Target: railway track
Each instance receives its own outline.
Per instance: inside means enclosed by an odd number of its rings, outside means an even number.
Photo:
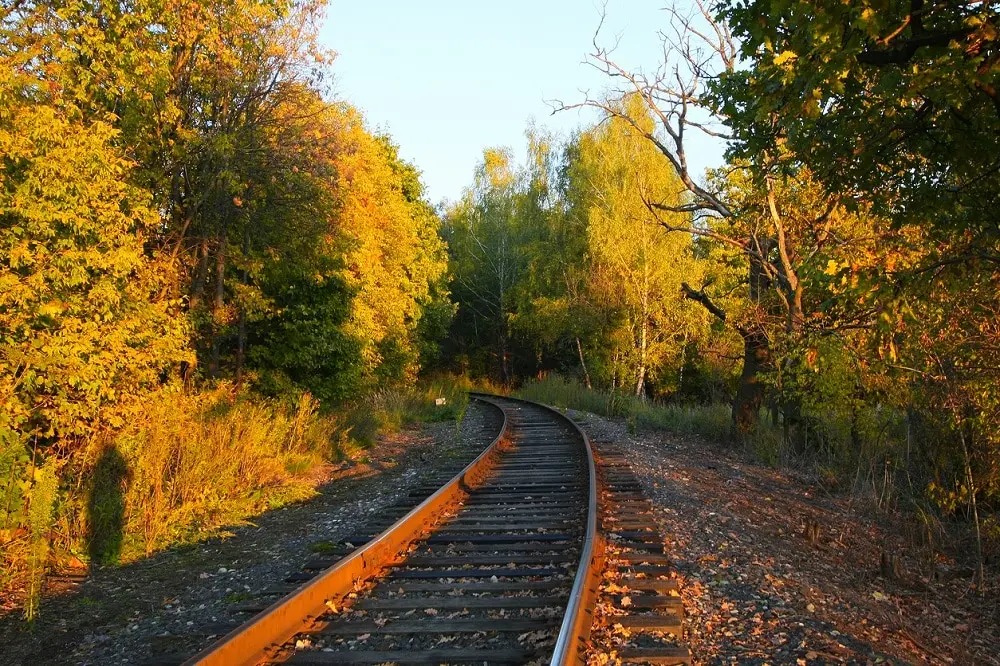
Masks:
[[[475,396],[502,416],[498,435],[480,456],[402,517],[388,516],[373,529],[386,528],[378,534],[351,537],[348,546],[365,543],[188,661],[201,666],[272,663],[307,664],[574,664],[583,661],[603,569],[605,548],[601,527],[614,520],[605,501],[624,487],[623,503],[632,501],[632,485],[623,485],[619,460],[612,460],[608,489],[599,480],[593,450],[583,430],[559,412],[534,403],[493,396]],[[658,536],[629,536],[639,549],[626,566],[658,566],[664,557],[651,552]],[[616,523],[645,532],[648,527],[632,506],[629,521]],[[665,663],[647,648],[640,660]],[[666,584],[650,583],[645,587],[657,594]],[[674,649],[672,664],[688,660]],[[675,624],[661,626],[655,628],[679,632]],[[618,544],[612,550],[619,559],[623,550]],[[418,496],[432,488],[415,489]],[[637,575],[648,579],[647,569]]]

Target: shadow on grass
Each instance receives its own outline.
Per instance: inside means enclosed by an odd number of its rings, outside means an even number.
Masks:
[[[95,468],[93,485],[89,494],[87,510],[88,518],[88,528],[87,543],[91,566],[117,564],[120,558],[124,536],[125,492],[128,476],[127,463],[116,447],[111,446],[104,451]]]

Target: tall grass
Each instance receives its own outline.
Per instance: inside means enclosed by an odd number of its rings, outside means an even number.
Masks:
[[[0,590],[24,589],[26,615],[34,617],[45,569],[77,557],[93,565],[112,565],[130,562],[172,546],[203,540],[267,510],[307,498],[315,493],[312,468],[325,461],[338,461],[372,444],[378,436],[417,422],[456,420],[460,425],[468,403],[469,380],[444,376],[421,382],[417,387],[383,388],[339,409],[325,410],[308,394],[293,394],[283,399],[265,399],[225,383],[193,393],[178,386],[166,386],[135,406],[135,418],[115,432],[98,435],[73,457],[61,457],[57,451],[34,450],[23,444],[0,446]]]
[[[226,386],[196,395],[180,391],[164,392],[145,406],[143,419],[109,441],[96,443],[102,449],[98,461],[106,460],[113,449],[121,459],[122,474],[94,474],[88,521],[92,522],[103,513],[113,513],[121,496],[124,536],[120,555],[104,554],[104,561],[126,560],[149,554],[168,545],[196,540],[224,526],[234,524],[266,509],[309,497],[314,490],[302,477],[315,465],[335,453],[341,440],[337,422],[330,416],[320,415],[318,402],[305,393],[293,404],[242,398]],[[92,538],[99,536],[93,523],[87,529]],[[119,497],[116,485],[124,490]]]
[[[683,434],[698,435],[716,440],[726,440],[729,436],[731,413],[729,405],[718,404],[690,406],[658,403],[633,396],[591,390],[576,381],[557,376],[551,376],[543,380],[529,382],[515,392],[519,397],[563,408],[571,408],[610,417],[625,418],[630,428],[643,427],[666,430]]]
[[[0,457],[2,510],[0,514],[0,590],[23,589],[25,614],[30,621],[36,614],[43,576],[49,567],[72,558],[89,560],[92,565],[125,563],[173,545],[201,540],[264,510],[309,497],[315,491],[307,473],[319,462],[337,456],[345,441],[345,428],[335,416],[320,413],[318,403],[306,393],[291,401],[270,401],[240,393],[231,385],[223,385],[193,394],[175,386],[165,387],[134,407],[136,418],[116,432],[94,437],[83,451],[65,458],[56,450],[7,446]]]
[[[803,415],[810,429],[805,432],[810,439],[804,451],[798,450],[788,441],[781,429],[762,413],[755,431],[741,439],[740,445],[747,453],[768,466],[791,465],[813,469],[826,486],[836,486],[854,478],[855,491],[863,490],[869,494],[879,494],[883,504],[887,493],[899,485],[887,478],[878,478],[879,474],[906,474],[904,454],[908,455],[900,414],[875,406],[856,411],[853,424],[849,415],[831,413]],[[731,441],[731,408],[729,404],[689,405],[664,404],[631,396],[591,390],[578,382],[557,376],[551,376],[543,380],[530,382],[517,391],[518,396],[559,407],[576,409],[614,418],[624,418],[630,430],[642,427],[698,436],[717,442]]]
[[[434,422],[454,420],[460,425],[468,403],[468,391],[472,385],[466,379],[446,376],[424,380],[416,386],[399,386],[380,389],[342,410],[344,421],[347,425],[350,439],[360,445],[370,445],[378,435],[396,432],[407,425],[419,422]]]

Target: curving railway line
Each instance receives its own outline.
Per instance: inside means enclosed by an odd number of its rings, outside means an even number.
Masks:
[[[335,561],[295,590],[184,663],[204,666],[273,663],[304,664],[574,664],[586,661],[586,644],[592,628],[607,551],[612,565],[628,567],[636,589],[623,618],[611,611],[612,620],[651,634],[634,653],[635,661],[650,663],[686,663],[690,657],[670,638],[680,635],[679,602],[665,576],[667,561],[634,479],[626,479],[622,460],[610,456],[608,470],[601,470],[585,431],[560,412],[532,402],[477,394],[474,398],[496,411],[500,431],[481,455],[399,518],[386,517],[378,534],[351,538],[348,547],[365,542],[345,557]],[[605,538],[608,524],[618,531],[609,550]],[[655,641],[668,634],[671,642],[660,648]],[[638,610],[648,617],[631,617]]]

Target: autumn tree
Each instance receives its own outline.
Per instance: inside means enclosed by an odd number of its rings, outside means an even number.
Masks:
[[[730,175],[706,180],[691,171],[688,155],[692,135],[720,139],[729,139],[728,118],[712,95],[709,83],[736,70],[738,49],[725,23],[717,20],[710,5],[698,2],[693,10],[667,9],[669,28],[662,33],[664,59],[653,72],[628,69],[596,40],[590,63],[617,85],[604,96],[557,108],[591,106],[624,123],[657,150],[663,166],[672,170],[686,194],[682,201],[645,197],[645,204],[666,232],[693,236],[704,245],[724,246],[741,255],[745,296],[742,312],[729,312],[722,306],[710,280],[697,283],[697,276],[680,284],[686,297],[701,304],[714,317],[734,329],[744,341],[742,369],[733,404],[733,431],[742,437],[753,431],[766,393],[765,378],[777,369],[773,348],[775,307],[780,309],[781,332],[786,335],[802,335],[808,315],[804,305],[805,276],[819,255],[838,237],[833,227],[847,202],[833,194],[821,193],[808,209],[783,207],[782,195],[808,188],[809,176],[789,162],[789,152],[775,142],[759,149],[754,161],[735,161],[729,166]],[[798,409],[793,401],[785,404],[784,415],[795,422]],[[622,103],[630,97],[641,102],[641,115]],[[656,125],[643,125],[643,117],[652,116]]]
[[[608,332],[615,339],[608,365],[613,383],[637,395],[645,395],[648,377],[668,366],[677,366],[687,340],[697,335],[699,315],[684,303],[681,284],[685,279],[698,282],[700,269],[691,252],[691,235],[665,234],[660,225],[668,215],[658,218],[644,202],[651,200],[680,206],[678,195],[682,189],[674,172],[661,163],[656,149],[637,132],[632,124],[616,117],[580,135],[577,161],[569,166],[571,189],[579,190],[572,213],[584,217],[589,275],[586,288],[596,302],[617,315],[620,324]],[[623,103],[629,108],[621,110],[647,132],[652,132],[653,121],[638,98],[628,98]],[[686,222],[680,214],[674,214],[678,225]]]
[[[361,341],[365,373],[386,380],[413,379],[418,368],[420,344],[417,338],[425,308],[449,309],[441,303],[448,297],[443,280],[447,266],[444,243],[438,233],[440,220],[425,199],[416,169],[399,158],[397,149],[387,138],[374,136],[366,130],[358,113],[349,109],[345,113],[340,150],[335,159],[339,202],[334,231],[342,236],[345,244],[345,281],[355,294],[346,331]]]
[[[47,85],[46,73],[29,66],[16,66],[25,56],[7,49],[18,41],[12,33],[4,32],[1,75],[4,92],[0,106],[0,287],[0,398],[0,441],[13,445],[29,436],[70,449],[95,431],[120,426],[128,410],[145,391],[159,383],[161,374],[185,358],[186,325],[180,314],[180,303],[163,293],[174,278],[168,260],[145,250],[157,231],[159,218],[149,193],[131,183],[136,166],[116,145],[120,134],[112,124],[114,118],[89,118],[60,87]],[[38,42],[39,47],[53,48],[53,34]]]

